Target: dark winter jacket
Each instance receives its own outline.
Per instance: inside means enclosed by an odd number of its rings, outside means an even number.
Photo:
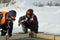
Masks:
[[[27,15],[25,15],[21,17],[20,17],[18,22],[21,23],[23,23],[24,24],[25,22],[25,26],[27,22],[29,28],[29,26],[32,27],[38,27],[38,21],[36,15],[33,14],[32,17],[28,18],[30,17],[27,17]]]

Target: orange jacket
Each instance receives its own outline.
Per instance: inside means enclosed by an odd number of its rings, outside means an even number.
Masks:
[[[4,24],[5,22],[7,12],[5,11],[3,11],[1,12],[3,16],[1,20],[0,21],[0,25]]]

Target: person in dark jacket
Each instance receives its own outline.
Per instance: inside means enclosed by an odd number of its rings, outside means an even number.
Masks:
[[[14,10],[12,10],[8,12],[6,20],[8,23],[8,29],[9,27],[8,31],[8,35],[11,36],[12,36],[13,25],[13,21],[15,21],[16,13],[16,11]]]
[[[29,34],[30,37],[36,36],[35,37],[37,36],[33,34],[39,33],[38,32],[38,21],[36,16],[33,12],[33,9],[29,9],[26,11],[26,15],[25,15],[21,17],[20,16],[19,22],[19,26],[21,22],[22,24],[23,22],[22,26],[23,24],[26,32],[27,32],[27,28],[29,28],[31,31]]]

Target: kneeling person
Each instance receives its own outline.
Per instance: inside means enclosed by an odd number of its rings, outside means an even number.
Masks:
[[[24,17],[25,18],[21,21],[18,22],[23,22],[24,27],[25,25],[25,29],[26,31],[28,27],[29,28],[31,32],[29,34],[30,37],[36,36],[35,37],[37,36],[33,34],[39,33],[38,32],[38,22],[37,18],[35,14],[33,14],[33,10],[32,9],[28,9],[26,12],[26,15],[22,17]],[[20,20],[22,18],[21,16]]]

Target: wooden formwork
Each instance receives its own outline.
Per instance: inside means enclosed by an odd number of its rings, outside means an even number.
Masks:
[[[28,34],[14,34],[13,36],[9,38],[9,36],[0,36],[0,40],[8,40],[17,39],[24,38],[28,37]],[[47,39],[54,40],[60,40],[60,36],[51,35],[39,33],[37,34],[37,38]]]

